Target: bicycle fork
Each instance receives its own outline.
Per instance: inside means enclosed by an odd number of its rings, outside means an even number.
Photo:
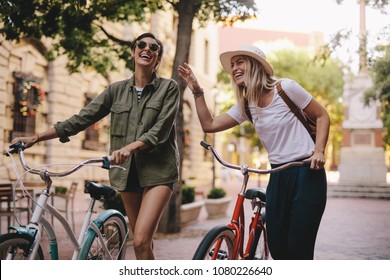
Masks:
[[[252,208],[254,211],[255,209],[254,215],[251,220],[251,222],[249,226],[249,233],[247,245],[245,252],[244,259],[248,258],[252,246],[262,246],[258,242],[261,242],[261,240],[257,240],[257,243],[258,244],[253,244],[256,232],[260,231],[260,234],[262,234],[264,239],[264,255],[265,259],[268,259],[269,254],[268,250],[266,229],[264,225],[265,225],[265,214],[261,213],[262,208],[264,207],[264,203],[260,200],[256,200],[256,198],[255,198],[251,200]]]
[[[247,259],[249,255],[251,248],[252,248],[256,231],[261,229],[261,221],[258,219],[261,219],[261,216],[260,211],[256,211],[254,216],[251,218],[251,222],[249,226],[249,231],[247,246],[246,246],[244,255],[244,259]]]

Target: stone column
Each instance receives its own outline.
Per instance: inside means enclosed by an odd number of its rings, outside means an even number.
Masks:
[[[372,81],[368,74],[364,72],[360,72],[356,78],[346,81],[344,89],[345,115],[345,119],[343,125],[344,142],[341,150],[339,170],[340,174],[339,184],[343,185],[368,186],[376,186],[386,184],[386,174],[385,155],[382,140],[383,124],[380,117],[380,106],[379,102],[365,107],[363,99],[365,90],[372,86]]]

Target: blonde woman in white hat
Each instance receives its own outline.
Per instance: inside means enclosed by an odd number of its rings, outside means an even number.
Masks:
[[[216,116],[212,116],[205,101],[204,93],[188,63],[178,67],[179,74],[187,83],[194,95],[197,114],[204,132],[211,133],[222,131],[240,124],[251,119],[261,142],[268,152],[270,164],[274,167],[288,162],[306,159],[311,159],[311,165],[306,167],[294,167],[271,175],[267,190],[267,229],[269,245],[272,257],[276,259],[313,259],[315,242],[319,226],[326,203],[327,184],[324,166],[325,161],[324,152],[328,137],[330,121],[326,111],[311,95],[296,82],[290,79],[279,79],[275,77],[272,66],[268,63],[264,54],[260,49],[254,46],[241,46],[238,50],[221,53],[220,58],[223,68],[231,75],[233,88],[238,102],[226,112]],[[278,82],[292,101],[312,119],[315,120],[317,129],[315,143],[306,129],[277,92],[277,86]],[[247,97],[250,114],[245,112],[244,97]]]

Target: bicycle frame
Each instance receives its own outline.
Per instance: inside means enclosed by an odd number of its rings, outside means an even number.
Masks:
[[[265,229],[265,225],[262,219],[261,212],[262,207],[266,205],[261,200],[256,202],[256,197],[252,198],[253,208],[255,211],[249,226],[249,233],[247,243],[244,251],[245,225],[244,200],[247,199],[246,194],[250,173],[267,174],[275,173],[293,166],[303,166],[311,162],[307,160],[298,162],[290,162],[276,168],[265,170],[250,168],[246,165],[239,166],[225,162],[218,154],[213,147],[204,141],[201,141],[201,146],[208,150],[211,150],[215,158],[223,165],[232,169],[240,170],[244,177],[243,180],[241,189],[238,194],[235,206],[230,223],[227,225],[233,232],[235,236],[235,240],[231,254],[229,254],[230,259],[238,259],[239,256],[242,259],[248,259],[251,251],[256,232],[260,230],[263,232],[264,242],[265,247],[264,250],[264,254],[265,258],[268,258],[269,254],[267,243],[267,238]],[[212,259],[217,259],[223,239],[221,238],[216,241],[212,254]]]
[[[98,238],[106,255],[112,257],[105,243],[101,232],[99,228],[103,222],[110,216],[118,212],[115,210],[106,210],[95,219],[91,221],[94,210],[96,198],[91,196],[91,201],[85,215],[80,233],[77,239],[69,223],[63,215],[53,206],[48,202],[50,195],[50,190],[52,183],[51,176],[62,177],[70,174],[76,171],[84,165],[90,163],[103,162],[103,168],[110,168],[108,156],[98,159],[90,159],[79,164],[67,171],[62,173],[53,173],[46,170],[35,170],[28,167],[25,161],[22,147],[19,152],[19,157],[24,169],[30,173],[39,174],[44,181],[46,186],[42,191],[37,200],[31,220],[26,227],[20,226],[11,226],[10,228],[21,234],[29,235],[33,241],[30,250],[29,259],[31,260],[36,258],[42,239],[42,228],[46,231],[49,239],[50,255],[52,260],[59,260],[57,237],[53,225],[43,216],[46,211],[55,217],[61,224],[70,240],[73,247],[73,253],[72,260],[78,259],[84,243],[88,232],[93,231]]]
[[[252,244],[255,231],[259,228],[265,230],[260,211],[262,209],[256,209],[255,213],[249,226],[249,232],[248,239],[244,252],[245,215],[244,206],[244,202],[246,198],[245,193],[249,179],[249,173],[247,169],[247,166],[243,166],[241,172],[243,173],[244,177],[241,189],[237,197],[235,208],[232,216],[231,221],[228,225],[235,233],[236,237],[236,241],[232,256],[236,259],[240,256],[243,260],[247,258]],[[268,248],[265,248],[266,252],[265,252],[268,257]],[[262,207],[261,205],[256,207]]]

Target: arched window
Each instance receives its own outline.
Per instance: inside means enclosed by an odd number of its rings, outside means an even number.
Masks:
[[[42,90],[38,79],[34,77],[15,72],[14,75],[15,80],[14,91],[15,100],[14,104],[13,119],[13,130],[11,136],[11,138],[22,136],[29,136],[35,134],[36,122],[36,115],[40,110],[43,100],[45,97],[45,92]]]

